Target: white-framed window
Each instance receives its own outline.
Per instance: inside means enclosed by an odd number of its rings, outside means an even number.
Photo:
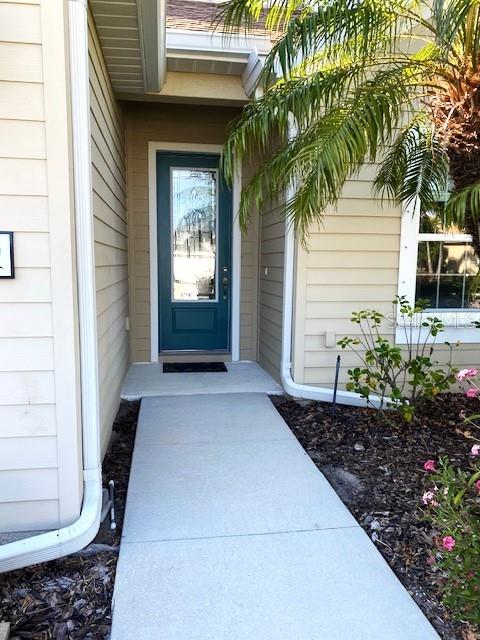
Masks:
[[[410,302],[422,300],[426,306],[424,316],[435,316],[441,319],[445,328],[438,340],[444,341],[470,343],[480,343],[480,329],[473,323],[480,321],[480,257],[474,249],[471,236],[465,233],[463,229],[451,227],[447,229],[436,214],[420,214],[418,203],[404,211],[402,218],[400,253],[398,294],[407,298]],[[397,327],[396,340],[400,344],[406,341],[402,327]],[[420,315],[418,323],[420,333],[422,319]]]

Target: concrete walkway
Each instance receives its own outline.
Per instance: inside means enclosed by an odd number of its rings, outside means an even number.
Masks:
[[[129,488],[126,515],[115,588],[112,640],[363,640],[428,640],[439,638],[370,541],[303,450],[264,393],[220,394],[144,398],[142,402]]]

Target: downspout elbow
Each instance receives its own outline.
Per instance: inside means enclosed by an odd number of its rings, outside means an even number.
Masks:
[[[63,528],[7,544],[0,547],[0,573],[6,572],[69,555],[83,548],[90,543],[98,531],[100,523],[102,499],[101,471],[99,466],[97,469],[85,472],[83,501],[80,517],[73,523]]]

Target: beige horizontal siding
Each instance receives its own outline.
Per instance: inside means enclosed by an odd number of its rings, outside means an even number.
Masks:
[[[0,438],[21,438],[43,436],[54,436],[56,432],[55,407],[53,404],[39,404],[30,406],[12,405],[3,405],[0,412],[3,420],[0,423]],[[2,439],[2,448],[5,442]]]
[[[42,159],[46,159],[45,132],[44,123],[37,121],[0,119],[0,157],[5,158],[19,158]]]
[[[0,338],[0,371],[18,371],[19,369],[23,371],[51,371],[54,369],[53,356],[53,338],[49,337],[9,337],[7,338]]]
[[[2,2],[0,5],[0,40],[7,42],[32,43],[41,44],[41,23],[40,6],[32,4],[21,4],[17,2]]]
[[[272,204],[260,216],[259,271],[258,328],[258,359],[261,366],[273,376],[276,380],[280,380],[281,368],[282,330],[283,282],[283,268],[285,223],[281,215],[281,205]]]
[[[42,498],[38,500],[17,500],[13,502],[0,502],[0,514],[1,530],[5,532],[20,531],[44,530],[52,528],[52,523],[58,522],[59,516],[58,500]],[[15,478],[10,475],[3,478],[2,481],[10,483],[15,482]]]
[[[58,461],[57,456],[57,442],[55,436],[37,436],[34,443],[29,436],[23,436],[21,437],[15,437],[5,438],[0,449],[0,467],[5,471],[13,469],[56,469]],[[14,461],[21,458],[21,468]]]
[[[51,304],[46,303],[29,303],[25,302],[7,304],[0,301],[0,338],[24,338],[52,336],[53,332]]]
[[[22,194],[4,194],[0,196],[0,227],[3,229],[9,229],[16,232],[47,232],[49,227],[48,216],[48,202],[46,197],[42,196],[30,196]],[[12,210],[15,211],[15,216],[11,214]]]
[[[43,78],[42,59],[42,53],[40,44],[31,44],[3,41],[0,44],[0,76],[2,81],[25,82],[33,83],[42,82]],[[9,28],[13,25],[11,20]]]
[[[257,361],[258,357],[258,301],[259,279],[259,238],[260,222],[258,216],[254,216],[246,232],[242,233],[241,270],[240,315],[240,360],[246,360]],[[242,187],[247,183],[252,174],[252,169],[246,161],[242,169]]]
[[[7,531],[59,526],[59,503],[54,372],[54,332],[53,328],[47,175],[47,165],[42,58],[40,5],[34,3],[0,2],[0,229],[15,231],[14,242],[16,274],[15,280],[1,280],[0,308],[0,531]]]
[[[338,205],[328,209],[320,225],[311,231],[308,241],[308,253],[298,246],[297,283],[297,296],[301,304],[296,305],[294,374],[297,381],[316,385],[333,386],[337,354],[341,355],[340,385],[344,385],[347,380],[346,370],[357,363],[357,357],[334,346],[326,346],[336,343],[341,337],[357,332],[358,327],[350,322],[351,313],[362,308],[375,308],[387,314],[392,311],[391,302],[396,294],[397,288],[400,233],[400,212],[398,208],[382,205],[373,195],[371,182],[376,167],[366,167],[357,180],[348,181]],[[386,333],[393,338],[393,329]]]
[[[58,494],[58,478],[56,469],[34,469],[26,470],[20,469],[18,470],[5,470],[0,472],[0,502],[20,502],[34,500],[50,500],[55,499]]]
[[[348,350],[342,350],[335,344],[341,337],[360,335],[359,327],[350,321],[352,312],[367,308],[376,309],[390,317],[394,314],[392,300],[397,295],[401,216],[400,208],[384,203],[373,196],[372,183],[375,167],[369,166],[360,175],[358,181],[349,181],[337,206],[328,208],[321,225],[311,229],[307,252],[298,245],[297,254],[294,353],[294,376],[296,381],[319,386],[333,387],[336,359],[341,354],[340,385],[344,386],[348,380],[347,368],[359,365],[359,358]],[[480,347],[469,345],[463,345],[455,350],[453,360],[459,366],[476,365],[480,359]],[[439,346],[435,356],[439,362],[446,362],[449,352],[444,346]],[[382,334],[394,341],[394,326],[386,322]]]
[[[40,82],[19,82],[0,80],[0,118],[14,120],[26,120],[32,122],[44,120],[43,86]]]
[[[119,405],[120,390],[129,362],[129,341],[126,325],[128,314],[128,271],[124,125],[120,107],[114,96],[100,45],[91,14],[89,14],[89,42],[92,174],[97,304],[98,358],[99,366],[100,402],[102,436],[102,451],[105,452],[110,438],[113,421]]]

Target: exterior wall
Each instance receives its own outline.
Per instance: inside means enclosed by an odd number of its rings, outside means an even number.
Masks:
[[[207,103],[214,101],[218,104],[235,104],[242,105],[249,100],[244,89],[241,76],[233,75],[223,75],[212,73],[205,73],[182,71],[168,71],[165,84],[161,92],[164,101],[177,102],[187,101],[199,103],[203,101]]]
[[[280,380],[281,366],[282,326],[283,284],[284,250],[284,236],[285,224],[280,214],[280,206],[272,206],[260,216],[259,268],[258,331],[258,360],[262,367],[272,375],[276,380]]]
[[[258,357],[258,303],[259,281],[259,235],[260,223],[259,216],[255,215],[248,229],[242,236],[241,269],[240,314],[240,359],[256,361]],[[252,172],[250,168],[246,162],[242,169],[242,185],[247,182]]]
[[[94,218],[98,348],[100,395],[100,415],[102,431],[102,450],[104,454],[109,441],[112,426],[119,403],[121,386],[129,363],[129,339],[125,324],[128,313],[128,266],[127,233],[125,149],[124,125],[120,107],[115,99],[91,13],[89,15],[90,109],[91,113],[92,197]]]
[[[0,531],[18,531],[34,529],[51,529],[71,523],[79,516],[82,493],[75,285],[69,139],[68,72],[65,47],[66,4],[57,0],[32,0],[27,3],[0,1],[0,229],[14,231],[16,278],[0,282]]]
[[[129,225],[129,254],[130,306],[131,360],[139,362],[150,361],[149,225],[148,174],[148,145],[149,141],[204,144],[220,144],[224,142],[227,125],[239,113],[237,109],[196,105],[132,103],[125,103],[127,123],[127,182]],[[248,268],[244,269],[245,279],[241,284],[242,292],[241,303],[249,301],[254,285],[255,254],[253,245],[255,236],[254,232],[242,246],[242,265]],[[255,350],[253,307],[249,307],[243,317],[240,337],[242,358],[254,358]]]
[[[340,385],[344,385],[348,378],[347,369],[359,363],[358,358],[347,350],[343,351],[335,345],[341,337],[358,333],[358,326],[350,322],[351,312],[367,308],[377,309],[386,315],[392,315],[392,301],[397,294],[400,245],[401,209],[384,203],[374,197],[371,189],[374,167],[365,167],[358,179],[348,182],[337,208],[328,210],[322,226],[311,230],[308,251],[297,245],[296,285],[294,321],[294,352],[293,375],[296,382],[328,387],[333,387],[337,354],[341,355]],[[480,361],[480,345],[463,345],[455,352],[455,362],[459,365],[474,365]],[[384,334],[394,341],[394,328],[392,323],[384,327]],[[447,349],[442,346],[438,354],[439,362],[446,359]]]

